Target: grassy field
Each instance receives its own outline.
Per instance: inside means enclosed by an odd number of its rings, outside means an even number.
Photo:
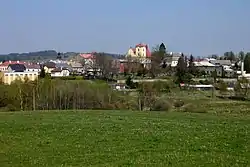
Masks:
[[[183,113],[147,112],[111,111],[94,111],[74,112],[68,111],[66,112],[32,112],[0,113],[0,167],[7,167],[5,166],[14,167],[18,166],[29,167],[36,167],[45,166],[52,167],[75,166],[174,166],[244,166],[250,166],[250,116],[230,115],[194,114]]]

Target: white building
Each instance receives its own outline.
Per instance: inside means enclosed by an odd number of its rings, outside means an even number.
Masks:
[[[70,75],[70,71],[67,69],[59,69],[57,68],[51,71],[51,77],[65,77]]]

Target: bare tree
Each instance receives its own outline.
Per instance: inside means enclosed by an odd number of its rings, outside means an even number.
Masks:
[[[96,72],[100,71],[102,77],[106,78],[110,78],[111,75],[113,70],[113,66],[112,64],[113,58],[111,56],[107,55],[104,53],[97,53],[93,56],[95,57],[94,64],[94,69],[98,71]]]

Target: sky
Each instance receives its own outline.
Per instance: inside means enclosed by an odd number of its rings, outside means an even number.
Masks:
[[[134,46],[139,43],[146,43],[151,48],[164,42],[169,52],[182,52],[196,56],[206,56],[212,54],[222,54],[227,51],[250,51],[250,0],[0,0],[0,53],[29,52],[53,49],[60,52],[90,52],[95,51],[125,54],[129,48]]]

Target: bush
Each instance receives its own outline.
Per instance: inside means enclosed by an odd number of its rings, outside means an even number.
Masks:
[[[182,112],[197,113],[206,113],[207,111],[203,108],[198,106],[191,103],[184,105],[181,110]]]
[[[178,108],[184,106],[184,102],[181,100],[177,100],[175,101],[174,102],[174,107]]]
[[[154,106],[153,104],[152,110],[157,111],[169,111],[172,107],[172,106],[168,101],[163,99],[158,99],[160,100],[155,101]]]
[[[6,110],[9,111],[18,111],[18,110],[13,104],[9,104],[6,106]]]

